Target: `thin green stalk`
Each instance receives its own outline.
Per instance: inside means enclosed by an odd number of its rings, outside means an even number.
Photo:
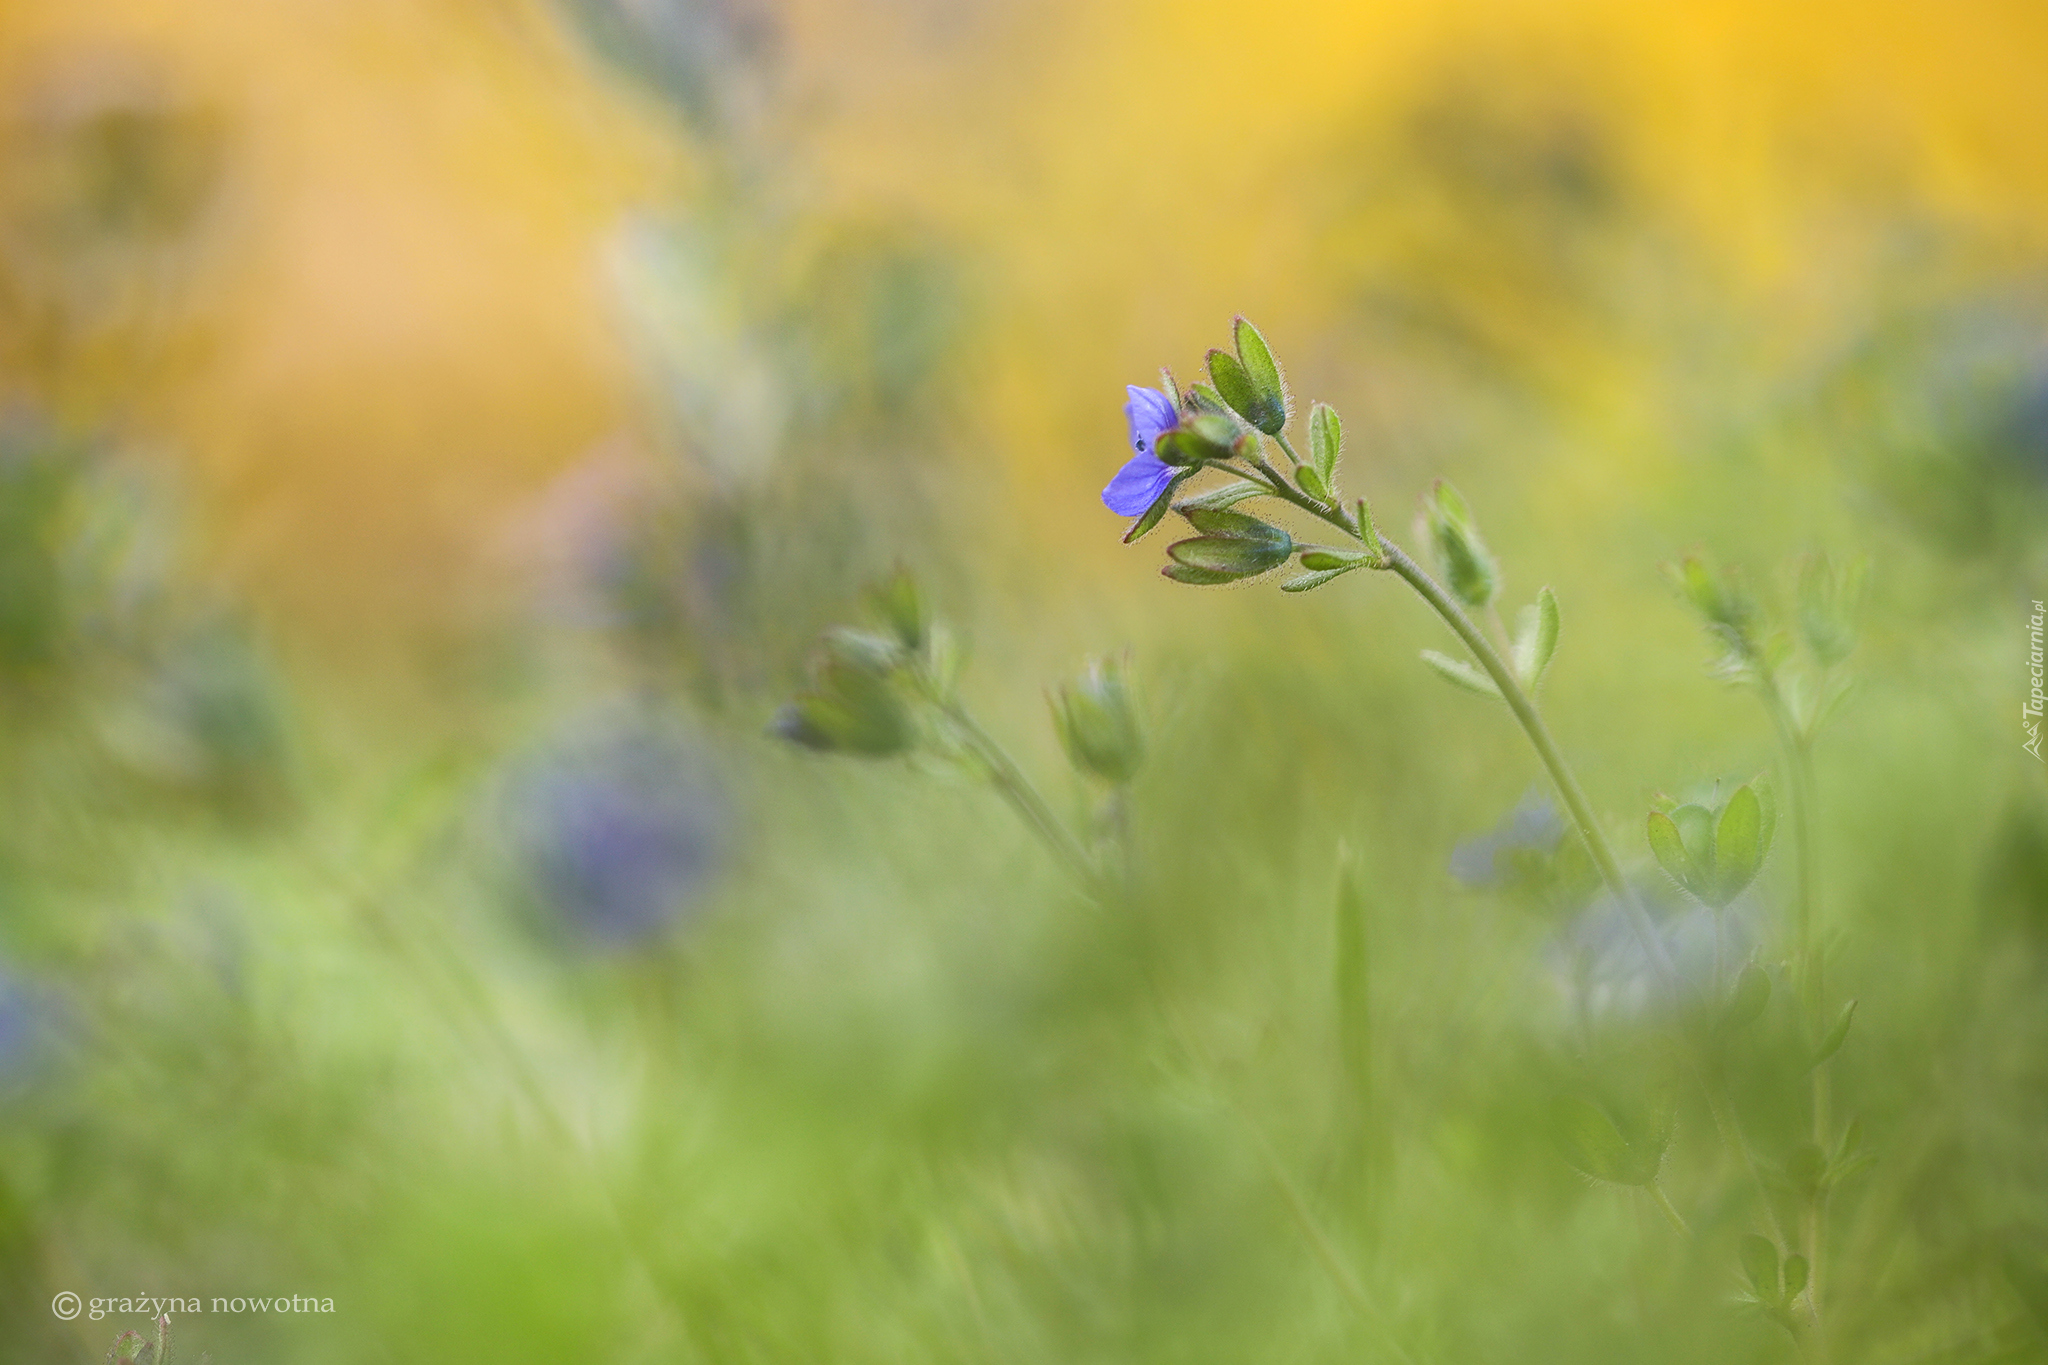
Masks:
[[[1377,539],[1387,567],[1407,581],[1453,629],[1494,682],[1552,778],[1608,891],[1625,910],[1653,968],[1669,984],[1677,981],[1676,970],[1647,913],[1629,888],[1613,853],[1592,814],[1590,806],[1531,699],[1490,641],[1473,623],[1459,604],[1417,563],[1382,533]],[[1309,497],[1291,486],[1263,457],[1252,461],[1255,472],[1232,470],[1264,486],[1272,493],[1365,544],[1361,527],[1342,510]],[[1284,436],[1274,438],[1293,456]]]
[[[1689,1239],[1692,1235],[1689,1225],[1669,1198],[1660,1181],[1654,1179],[1647,1187],[1657,1205],[1666,1216],[1680,1235]]]
[[[1827,1026],[1825,991],[1824,957],[1816,941],[1817,885],[1814,851],[1815,802],[1811,735],[1801,732],[1773,679],[1766,678],[1761,691],[1785,755],[1791,786],[1791,820],[1795,849],[1795,962],[1809,1044],[1817,1041]],[[1823,1244],[1826,1236],[1826,1190],[1816,1192],[1804,1211],[1803,1230],[1809,1264],[1808,1306],[1818,1335],[1822,1313]],[[1828,1069],[1825,1063],[1811,1068],[1812,1141],[1825,1153],[1832,1148],[1831,1096]]]
[[[1725,1144],[1740,1156],[1754,1185],[1775,1241],[1782,1247],[1790,1247],[1760,1167],[1735,1115],[1715,1084],[1702,1073],[1699,1078],[1717,1128]]]
[[[1098,868],[1015,762],[956,699],[940,703],[943,712],[987,770],[993,786],[1085,887],[1094,888]]]
[[[1628,886],[1621,868],[1595,819],[1584,794],[1531,699],[1502,657],[1445,589],[1393,542],[1381,535],[1380,544],[1389,568],[1406,580],[1453,629],[1494,682],[1543,763],[1558,790],[1607,889],[1626,912],[1654,968],[1669,984],[1677,980],[1676,970],[1647,913]]]

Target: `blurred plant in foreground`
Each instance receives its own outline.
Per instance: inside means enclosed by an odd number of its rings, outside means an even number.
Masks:
[[[809,749],[874,758],[920,753],[989,782],[1082,885],[1095,888],[1107,870],[1102,856],[1074,834],[1012,758],[968,711],[957,689],[964,656],[952,632],[930,618],[917,583],[902,570],[868,594],[872,613],[886,628],[878,632],[840,626],[826,633],[813,663],[811,687],[779,710],[770,728],[776,735]],[[1053,719],[1058,736],[1077,773],[1107,785],[1111,795],[1099,824],[1115,834],[1122,795],[1141,766],[1145,742],[1124,662],[1097,660],[1052,695]]]

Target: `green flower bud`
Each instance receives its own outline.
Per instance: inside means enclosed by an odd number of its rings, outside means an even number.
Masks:
[[[1182,419],[1180,424],[1161,434],[1155,443],[1155,452],[1160,461],[1170,466],[1187,467],[1206,461],[1225,462],[1235,454],[1240,430],[1230,418],[1216,414],[1199,412]]]
[[[1248,515],[1225,509],[1189,507],[1181,513],[1202,536],[1177,542],[1167,547],[1171,563],[1161,571],[1175,581],[1197,585],[1217,585],[1255,576],[1287,562],[1295,550],[1288,532]]]
[[[843,628],[827,633],[810,689],[781,708],[769,725],[769,732],[809,749],[871,757],[889,756],[909,749],[917,738],[913,719],[893,680],[903,656],[903,647],[894,639]]]
[[[1123,659],[1090,660],[1082,676],[1057,688],[1050,698],[1055,730],[1075,770],[1117,784],[1129,782],[1140,767],[1144,753],[1143,733],[1127,680],[1128,663]]]

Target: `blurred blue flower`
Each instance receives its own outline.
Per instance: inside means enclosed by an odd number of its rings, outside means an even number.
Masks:
[[[1159,459],[1154,450],[1159,436],[1177,425],[1178,416],[1173,399],[1161,391],[1137,386],[1127,386],[1128,399],[1125,409],[1131,445],[1135,453],[1104,489],[1101,497],[1110,510],[1122,516],[1140,516],[1155,502],[1175,475],[1174,469]]]
[[[1454,849],[1448,866],[1454,878],[1474,888],[1495,887],[1508,880],[1514,869],[1509,865],[1517,853],[1528,853],[1547,858],[1557,852],[1566,829],[1553,804],[1539,793],[1531,791],[1501,823],[1488,833],[1463,840]]]
[[[1636,1020],[1686,1009],[1713,998],[1747,959],[1754,940],[1746,921],[1754,905],[1739,901],[1722,915],[1679,893],[1660,876],[1635,882],[1635,894],[1650,914],[1658,940],[1675,973],[1675,980],[1665,978],[1653,965],[1631,915],[1604,890],[1564,928],[1552,951],[1553,968],[1576,1015],[1583,1022]]]
[[[623,947],[656,935],[689,910],[715,878],[723,863],[728,807],[724,792],[704,755],[672,727],[638,718],[592,726],[531,765],[514,780],[511,802],[514,844],[528,891],[559,927],[586,941],[603,946]]]
[[[49,1003],[4,965],[0,965],[0,1091],[11,1091],[27,1079],[46,1040],[49,1021]]]

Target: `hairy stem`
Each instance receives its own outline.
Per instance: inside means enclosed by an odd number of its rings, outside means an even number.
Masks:
[[[1583,842],[1611,896],[1624,908],[1651,964],[1667,982],[1676,982],[1676,970],[1645,909],[1629,888],[1618,863],[1594,817],[1583,792],[1533,702],[1495,648],[1448,592],[1394,543],[1382,536],[1380,542],[1389,568],[1409,583],[1437,612],[1465,644],[1496,686],[1539,756],[1564,801]]]

